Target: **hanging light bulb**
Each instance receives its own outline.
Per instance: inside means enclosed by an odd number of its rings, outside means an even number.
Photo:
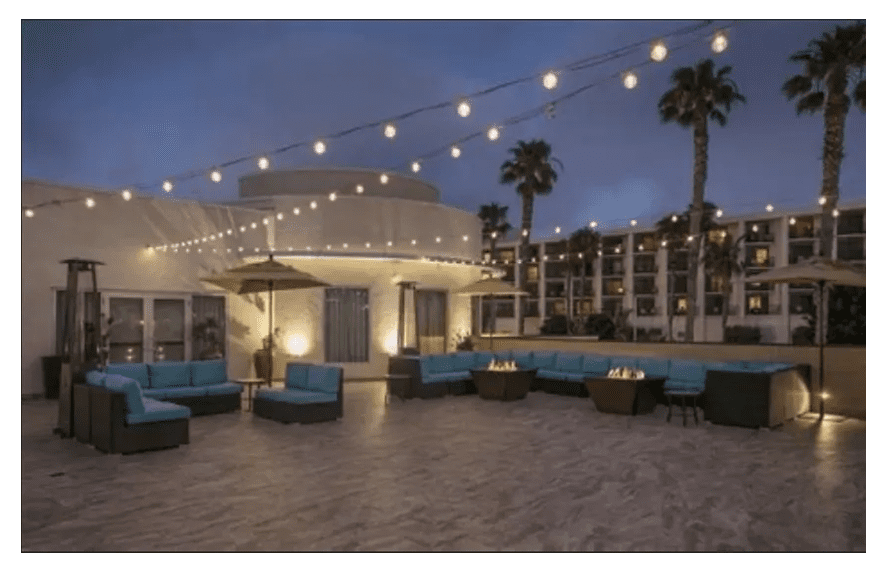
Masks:
[[[384,126],[384,134],[387,138],[392,139],[396,136],[396,127],[391,123],[389,123]]]
[[[775,209],[774,208],[772,204],[767,204],[765,208],[767,212],[771,212]]]
[[[269,224],[269,220],[266,216],[262,221],[262,224],[266,226]]]
[[[728,44],[728,39],[726,33],[723,31],[718,31],[715,35],[712,41],[711,46],[712,50],[716,53],[721,53],[727,48]]]
[[[560,234],[561,230],[562,229],[558,226],[556,227],[555,228],[555,234]]]
[[[391,247],[393,243],[391,242],[393,241],[388,241],[387,244],[388,247]]]
[[[463,98],[458,101],[456,108],[458,115],[462,117],[466,117],[470,115],[471,111],[471,107],[468,98]]]
[[[650,58],[656,62],[661,62],[667,57],[668,51],[666,47],[663,42],[660,41],[653,43],[650,52]]]
[[[240,226],[239,230],[240,230],[241,234],[243,232],[245,232],[246,228],[245,226]]]
[[[487,138],[491,141],[497,140],[500,136],[500,129],[496,126],[491,126],[487,131]]]
[[[441,241],[441,236],[440,238],[439,236],[435,238],[435,242],[440,243]]]
[[[522,236],[528,236],[529,232],[527,229],[523,229],[522,232]]]
[[[826,202],[826,197],[822,195],[823,196],[820,196],[818,201],[820,205],[824,205]]]
[[[317,155],[321,155],[326,151],[326,147],[325,143],[321,140],[319,140],[314,143],[313,149]]]
[[[33,210],[31,209],[27,209],[24,211],[24,215],[28,218],[33,218],[35,214]]]
[[[389,180],[389,176],[385,173],[382,173],[380,176],[380,182],[383,184],[387,184]]]
[[[334,191],[329,194],[329,200],[334,202],[337,198],[337,194]]]
[[[667,245],[667,241],[662,239],[661,244],[662,247],[666,247]]]
[[[348,243],[343,243],[343,248],[346,248],[344,249],[348,248]]]
[[[365,245],[366,248],[371,248],[371,244],[370,242],[366,242]]]
[[[673,222],[677,222],[678,218],[678,216],[676,215],[672,215],[671,220]]]
[[[636,87],[638,83],[638,79],[637,75],[632,71],[628,71],[623,76],[623,83],[626,89],[632,89]]]
[[[277,220],[283,220],[283,213],[281,212],[277,214]]]
[[[259,169],[264,170],[268,168],[269,166],[269,160],[267,157],[263,156],[258,158],[257,163]]]
[[[173,185],[171,181],[169,180],[165,180],[162,185],[163,190],[168,193],[173,189]]]
[[[297,207],[296,206],[293,210],[293,214],[295,215],[299,215],[300,213],[300,209]]]
[[[451,148],[451,155],[453,158],[457,158],[461,155],[461,151],[460,149],[457,145],[453,145]]]
[[[558,83],[558,79],[557,74],[553,71],[548,71],[543,75],[542,80],[543,85],[547,90],[552,90],[556,87]]]
[[[210,174],[210,178],[212,181],[217,183],[221,181],[222,177],[222,175],[220,171],[216,169],[217,170],[213,170]]]
[[[411,166],[412,170],[412,171],[416,173],[420,171],[421,167],[421,165],[418,161],[414,161]]]
[[[716,217],[718,217],[718,218],[723,216],[723,211],[722,209],[718,209],[716,212]]]
[[[752,232],[758,232],[758,226],[759,225],[756,224],[752,225]]]
[[[257,224],[254,222],[252,223],[251,223],[250,227],[253,229],[257,228]]]
[[[416,245],[416,240],[414,239],[411,240],[411,245]]]
[[[835,218],[839,216],[839,210],[835,208],[832,212],[832,216],[835,217]]]
[[[94,199],[90,197],[89,197],[85,199],[85,204],[87,208],[93,208],[96,204]]]
[[[468,235],[464,235],[463,237],[463,241],[467,242],[469,239]]]
[[[313,210],[317,208],[317,202],[315,201],[311,201],[310,204],[310,208]]]
[[[630,225],[632,226],[636,226],[637,224],[637,220],[633,219],[630,221]]]
[[[596,228],[598,225],[599,224],[595,221],[591,221],[590,223],[590,227],[592,228]]]
[[[122,198],[126,201],[127,201],[131,200],[132,196],[132,194],[130,190],[126,189],[124,189],[121,193]]]
[[[791,225],[795,225],[796,223],[796,219],[793,217],[792,216],[789,220],[789,224]]]
[[[232,229],[228,229],[227,231],[227,235],[229,236],[232,235],[233,232]]]
[[[361,194],[364,192],[364,188],[361,184],[357,184],[355,189],[357,194]]]

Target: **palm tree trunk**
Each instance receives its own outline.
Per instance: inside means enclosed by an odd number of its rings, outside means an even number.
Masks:
[[[534,197],[531,191],[522,191],[522,219],[521,232],[520,257],[522,261],[519,278],[520,283],[517,287],[524,292],[527,284],[527,270],[529,262],[529,234],[531,230]],[[524,327],[525,317],[521,306],[519,310],[514,311],[519,314],[519,320],[517,328],[519,337],[524,335]],[[523,296],[517,296],[517,301],[522,302]]]
[[[726,330],[728,321],[731,292],[731,277],[726,279],[726,281],[721,292],[723,298],[722,307],[722,340],[725,344],[726,338]]]
[[[497,303],[493,302],[490,311],[490,320],[489,325],[490,333],[495,333],[497,316]],[[496,239],[490,236],[490,261],[493,263],[497,261],[496,246]],[[481,299],[481,310],[482,308],[482,297]]]
[[[688,272],[687,303],[685,338],[687,342],[694,342],[694,324],[697,294],[698,259],[699,251],[695,248],[701,244],[701,223],[704,204],[704,196],[707,171],[707,154],[708,142],[707,121],[705,111],[702,107],[697,107],[694,119],[694,146],[695,158],[693,174],[693,202],[690,214],[690,234],[693,238],[692,242],[688,243],[689,268]]]

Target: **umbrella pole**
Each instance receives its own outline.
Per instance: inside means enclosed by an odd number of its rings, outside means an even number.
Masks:
[[[490,352],[494,351],[493,350],[493,327],[495,323],[494,317],[497,306],[497,303],[494,303],[490,311],[489,340],[490,348]],[[481,295],[481,303],[483,297]]]
[[[823,355],[825,338],[824,325],[824,309],[825,305],[824,300],[824,281],[820,281],[819,284],[820,299],[819,297],[820,307],[818,316],[819,324],[819,346],[820,350],[819,357],[819,404],[820,408],[819,413],[819,419],[823,421],[824,415],[824,406],[823,383],[824,379],[823,364]]]
[[[269,390],[272,384],[273,362],[273,352],[274,348],[273,333],[273,282],[272,279],[269,283],[269,362],[269,368],[267,378],[267,383]]]

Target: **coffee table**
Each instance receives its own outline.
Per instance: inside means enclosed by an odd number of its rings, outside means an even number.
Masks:
[[[665,378],[618,379],[603,376],[599,377],[586,377],[585,384],[598,412],[631,415],[643,414],[652,412],[662,394]]]
[[[681,405],[683,420],[683,426],[687,426],[687,411],[686,400],[691,398],[693,415],[696,426],[699,423],[697,411],[697,400],[701,393],[690,391],[679,391],[673,390],[666,393],[667,397],[668,409],[667,422],[670,422],[672,415],[672,404],[679,398]]]
[[[260,378],[242,378],[240,379],[234,379],[232,382],[236,384],[242,385],[247,387],[247,411],[252,411],[252,401],[253,397],[252,390],[253,386],[260,387],[267,384],[266,379]]]
[[[470,371],[479,396],[484,399],[507,401],[517,400],[525,398],[535,377],[536,369],[520,369],[512,371],[503,371],[483,369],[472,369]]]

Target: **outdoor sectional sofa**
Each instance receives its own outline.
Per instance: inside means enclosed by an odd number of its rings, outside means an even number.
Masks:
[[[426,398],[439,397],[470,385],[470,369],[488,365],[491,359],[514,360],[520,368],[538,369],[531,390],[555,394],[588,397],[585,379],[590,376],[605,376],[612,367],[640,368],[648,377],[665,378],[664,388],[656,394],[656,401],[665,402],[665,392],[693,392],[701,395],[699,405],[704,407],[705,418],[713,423],[746,426],[775,426],[808,410],[808,367],[781,362],[713,361],[648,357],[612,356],[597,354],[551,351],[506,350],[494,352],[456,352],[442,355],[400,356],[389,358],[389,373],[410,375],[410,384],[403,398]]]
[[[343,369],[338,367],[289,362],[286,367],[284,385],[284,389],[258,389],[253,400],[253,411],[255,415],[284,423],[310,423],[334,420],[343,416]]]

